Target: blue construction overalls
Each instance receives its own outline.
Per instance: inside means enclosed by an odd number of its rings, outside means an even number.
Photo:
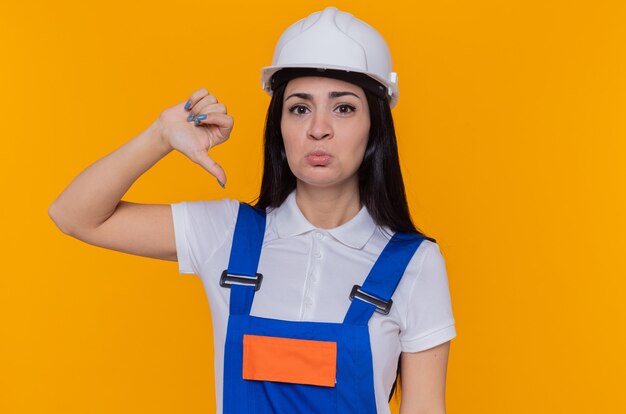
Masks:
[[[352,292],[346,292],[346,300],[353,300],[342,323],[287,321],[251,316],[250,312],[255,292],[260,288],[263,276],[257,271],[265,230],[265,213],[241,202],[235,229],[228,267],[222,274],[219,285],[230,288],[230,310],[225,347],[223,398],[224,414],[271,413],[291,414],[296,413],[357,413],[361,414],[376,413],[371,352],[368,327],[368,321],[374,312],[388,313],[392,303],[391,298],[410,260],[425,237],[419,234],[395,233],[376,261],[362,286],[355,285]],[[267,360],[280,361],[278,368]],[[303,366],[311,367],[312,376]]]

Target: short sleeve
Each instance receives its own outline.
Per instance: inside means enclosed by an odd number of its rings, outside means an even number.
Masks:
[[[230,239],[233,233],[239,206],[239,202],[235,200],[225,199],[213,201],[205,201],[183,202],[171,204],[176,246],[180,274],[198,274],[203,263],[212,257],[225,241]]]
[[[418,275],[411,289],[406,322],[406,329],[400,334],[402,352],[419,352],[433,347],[448,341],[456,336],[455,323],[452,312],[450,295],[445,262],[438,245],[434,243],[429,243],[421,261]]]

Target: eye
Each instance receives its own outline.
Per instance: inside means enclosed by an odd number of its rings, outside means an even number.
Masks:
[[[306,106],[299,104],[297,104],[292,106],[288,109],[289,112],[294,114],[297,115],[303,115],[311,111]]]
[[[352,105],[348,104],[341,104],[336,107],[335,110],[336,111],[343,114],[346,114],[354,112],[356,108]]]

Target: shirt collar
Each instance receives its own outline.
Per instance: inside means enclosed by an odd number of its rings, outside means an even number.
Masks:
[[[276,218],[276,227],[279,237],[284,238],[290,237],[315,230],[320,230],[328,232],[331,236],[343,244],[356,249],[361,249],[372,236],[377,226],[364,205],[356,216],[347,222],[339,226],[332,229],[318,229],[308,221],[299,208],[295,200],[296,193],[295,189],[286,199],[282,205],[275,210]]]

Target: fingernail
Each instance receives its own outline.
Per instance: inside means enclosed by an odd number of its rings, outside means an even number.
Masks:
[[[189,109],[191,106],[191,101],[189,98],[185,104],[184,108],[185,110],[189,110]]]
[[[195,116],[196,115],[192,112],[190,112],[187,118],[188,123],[189,122],[193,120]]]
[[[200,124],[200,121],[206,119],[207,117],[207,115],[203,114],[199,115],[198,115],[193,119],[195,119],[194,123],[196,126]]]
[[[223,184],[218,178],[217,180],[218,184],[224,189],[225,189],[225,184]]]

